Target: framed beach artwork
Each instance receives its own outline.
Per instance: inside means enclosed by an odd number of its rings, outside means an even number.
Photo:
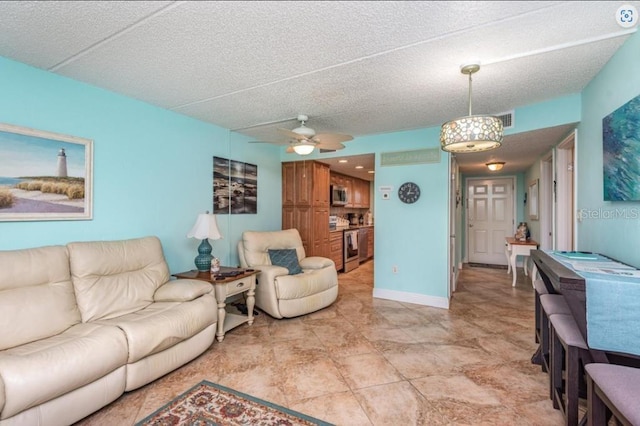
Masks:
[[[92,220],[92,140],[0,123],[0,221]]]
[[[640,201],[640,163],[638,159],[640,155],[640,94],[605,117],[602,122],[603,140],[603,195],[604,201]]]
[[[213,214],[257,214],[257,165],[250,164],[246,163],[219,157],[213,157]]]

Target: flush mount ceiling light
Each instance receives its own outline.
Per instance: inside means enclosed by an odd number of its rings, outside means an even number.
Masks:
[[[489,170],[494,171],[498,171],[502,169],[505,163],[506,162],[489,162],[491,163],[486,163],[486,167],[487,166]]]
[[[465,153],[485,151],[497,148],[501,145],[503,137],[503,124],[501,120],[494,116],[476,116],[472,115],[472,103],[471,99],[472,91],[472,74],[480,69],[480,64],[470,64],[461,66],[461,72],[469,76],[469,115],[444,123],[441,128],[440,142],[442,150],[455,153]]]

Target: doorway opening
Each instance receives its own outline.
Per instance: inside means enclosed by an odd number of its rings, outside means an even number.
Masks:
[[[575,249],[577,245],[575,227],[576,229],[575,202],[575,167],[577,131],[575,130],[558,145],[556,152],[556,190],[555,195],[556,213],[555,217],[556,221],[555,244],[554,249],[571,251]]]

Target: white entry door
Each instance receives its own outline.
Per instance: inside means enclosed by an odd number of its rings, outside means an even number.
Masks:
[[[505,237],[513,235],[515,231],[514,216],[513,191],[514,183],[513,178],[498,178],[494,179],[468,179],[467,223],[468,249],[468,262],[477,263],[503,265],[507,264],[505,253]]]

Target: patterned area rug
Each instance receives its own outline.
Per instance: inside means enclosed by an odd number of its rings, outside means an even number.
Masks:
[[[158,426],[188,425],[207,426],[257,425],[300,426],[314,425],[323,426],[332,426],[331,424],[265,401],[207,381],[203,381],[182,394],[141,421],[135,426],[151,425]]]

